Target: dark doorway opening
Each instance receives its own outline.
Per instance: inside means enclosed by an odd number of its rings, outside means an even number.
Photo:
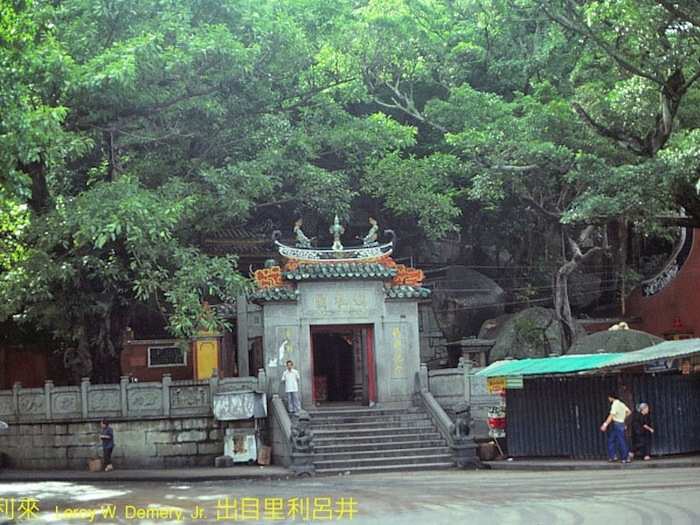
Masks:
[[[354,403],[370,405],[376,402],[376,376],[374,354],[373,325],[319,325],[310,327],[313,377],[312,390],[312,399],[318,405],[322,403]]]
[[[314,354],[314,379],[316,386],[317,401],[340,402],[361,401],[356,399],[353,389],[355,383],[354,352],[352,341],[352,333],[312,333]]]

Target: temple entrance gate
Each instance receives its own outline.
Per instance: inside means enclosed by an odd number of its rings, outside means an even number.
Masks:
[[[376,377],[373,347],[373,325],[316,325],[310,326],[311,358],[313,375],[312,398],[316,404],[329,402],[352,403],[367,405],[376,402]]]

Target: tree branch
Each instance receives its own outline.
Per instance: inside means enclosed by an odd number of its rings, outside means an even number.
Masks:
[[[591,127],[599,134],[603,136],[614,140],[624,147],[638,155],[643,156],[649,156],[648,147],[642,139],[621,129],[611,128],[604,126],[593,119],[580,104],[573,102],[572,107],[582,120]]]
[[[641,77],[645,78],[661,86],[665,85],[664,80],[656,75],[647,72],[632,63],[613,48],[593,31],[587,24],[571,20],[563,15],[555,13],[547,7],[548,2],[544,1],[539,4],[543,12],[553,21],[566,28],[579,34],[586,35],[609,55],[621,67],[629,72]],[[570,7],[568,11],[576,17],[575,7]]]

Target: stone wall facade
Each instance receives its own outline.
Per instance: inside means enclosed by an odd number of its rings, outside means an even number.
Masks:
[[[280,393],[280,379],[286,360],[291,359],[299,370],[301,378],[300,388],[303,406],[312,406],[313,365],[311,351],[311,327],[327,325],[366,325],[372,327],[376,377],[377,397],[376,402],[385,405],[405,406],[411,403],[415,388],[414,381],[420,365],[417,300],[392,300],[385,297],[384,284],[380,281],[353,281],[351,285],[346,282],[327,282],[302,282],[298,284],[299,298],[298,302],[267,303],[263,306],[265,371],[270,379],[270,393]]]
[[[141,468],[173,468],[203,466],[213,466],[215,457],[224,454],[223,425],[212,417],[182,417],[165,419],[115,421],[111,423],[115,438],[113,465],[118,469]],[[8,430],[0,435],[0,452],[4,454],[9,467],[23,469],[86,469],[88,459],[102,456],[99,441],[100,425],[97,421],[73,423],[23,423],[10,425]]]

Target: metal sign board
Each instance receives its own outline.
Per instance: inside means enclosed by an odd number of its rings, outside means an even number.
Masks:
[[[519,375],[520,376],[510,376],[506,377],[506,389],[521,389],[524,387],[523,376]]]
[[[675,370],[678,368],[676,359],[661,359],[645,364],[645,372],[662,372]]]

